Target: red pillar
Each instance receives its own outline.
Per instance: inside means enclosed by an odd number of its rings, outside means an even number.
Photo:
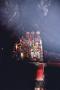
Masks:
[[[44,90],[44,63],[40,63],[37,68],[37,70],[35,76],[36,76],[35,81],[35,90]]]

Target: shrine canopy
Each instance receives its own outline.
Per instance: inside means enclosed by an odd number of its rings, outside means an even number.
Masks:
[[[42,40],[40,34],[40,32],[38,31],[34,32],[34,31],[30,32],[25,32],[24,36],[21,36],[19,42],[20,43],[16,43],[15,48],[15,49],[19,56],[22,60],[27,60],[33,62],[43,62],[43,51]]]

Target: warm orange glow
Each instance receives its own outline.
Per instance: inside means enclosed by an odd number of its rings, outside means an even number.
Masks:
[[[16,51],[18,47],[16,43]]]

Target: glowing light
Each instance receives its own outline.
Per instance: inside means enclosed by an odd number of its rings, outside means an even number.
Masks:
[[[16,43],[16,51],[18,47],[18,46]]]
[[[39,31],[31,33],[31,32],[26,32],[25,35],[27,34],[27,36],[29,35],[31,35],[31,37],[27,37],[27,38],[25,38],[23,37],[22,44],[21,44],[21,39],[22,37],[20,38],[20,43],[16,44],[16,51],[18,47],[18,51],[19,51],[21,58],[23,59],[23,58],[31,58],[32,59],[32,61],[38,61],[39,63],[40,59],[41,59],[41,61],[43,61],[43,50],[42,50],[42,44],[40,44],[40,42],[39,42],[41,38],[40,37],[38,37],[39,34],[41,33]],[[38,41],[37,40],[35,40],[35,38],[38,39]],[[33,33],[35,37],[33,37]],[[37,38],[35,34],[37,34]],[[34,42],[32,40],[34,40]],[[21,48],[20,48],[21,45]],[[31,37],[32,37],[32,38]],[[31,38],[31,39],[30,38]],[[29,43],[28,43],[29,42]]]
[[[25,57],[24,56],[23,52],[21,52],[21,58]]]

